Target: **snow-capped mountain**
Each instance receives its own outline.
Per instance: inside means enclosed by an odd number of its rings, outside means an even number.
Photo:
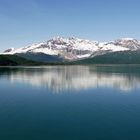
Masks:
[[[135,50],[140,49],[140,41],[137,40],[132,38],[122,38],[124,39],[120,39],[110,42],[116,46],[121,46],[127,48],[131,50]]]
[[[47,41],[31,45],[30,46],[17,49],[12,48],[7,50],[3,53],[1,54],[8,54],[12,55],[16,54],[18,55],[22,55],[26,58],[26,54],[35,55],[40,54],[48,56],[53,56],[64,59],[65,60],[75,60],[82,59],[90,57],[93,57],[97,55],[100,55],[113,52],[128,51],[135,51],[140,49],[140,43],[138,40],[130,38],[126,38],[120,39],[114,41],[108,42],[101,42],[86,40],[85,39],[73,38],[74,37],[68,38],[56,37]]]

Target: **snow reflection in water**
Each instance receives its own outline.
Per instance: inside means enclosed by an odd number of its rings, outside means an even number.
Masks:
[[[52,90],[57,93],[57,92],[61,92],[63,90],[79,90],[91,88],[98,88],[103,87],[114,88],[127,92],[139,87],[140,85],[140,73],[139,75],[140,66],[50,66],[46,67],[32,67],[12,68],[1,68],[0,75],[1,73],[1,79],[3,74],[7,78],[12,82],[19,82],[23,83],[30,84],[33,86],[40,87],[46,87]]]

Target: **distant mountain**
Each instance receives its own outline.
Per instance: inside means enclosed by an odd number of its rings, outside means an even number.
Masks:
[[[106,61],[106,63],[117,63],[121,63],[118,61],[130,63],[130,59],[127,59],[127,57],[133,57],[133,61],[131,59],[131,64],[132,62],[136,63],[134,60],[136,59],[138,60],[140,49],[140,41],[137,40],[132,38],[127,38],[119,39],[114,41],[106,42],[100,42],[87,40],[83,39],[73,38],[74,37],[68,38],[56,37],[47,41],[31,45],[30,46],[17,49],[12,48],[7,50],[2,53],[2,55],[17,55],[21,57],[35,61],[41,62],[54,63],[73,62],[84,63],[88,61],[95,61],[92,63],[96,63],[95,59],[96,60],[98,59],[109,58],[113,60],[103,60],[99,63],[104,63],[104,61]],[[125,56],[126,61],[122,61],[122,58],[123,60]],[[114,57],[114,53],[115,55],[117,57]]]
[[[37,55],[35,56],[42,54],[43,56],[43,58],[45,54],[47,58],[44,58],[43,61],[50,59],[50,57],[52,57],[52,61],[58,61],[69,60],[67,61],[76,60],[81,58],[85,58],[90,57],[90,56],[94,51],[98,50],[98,42],[86,40],[75,38],[70,38],[66,39],[61,37],[57,37],[52,39],[51,39],[45,42],[41,42],[41,43],[34,44],[30,46],[18,49],[10,49],[6,50],[3,54],[14,54],[26,57],[27,55],[29,59],[29,55]]]

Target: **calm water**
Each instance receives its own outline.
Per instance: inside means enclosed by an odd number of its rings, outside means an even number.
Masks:
[[[0,68],[0,140],[140,140],[140,66],[50,66],[46,67],[19,67]]]

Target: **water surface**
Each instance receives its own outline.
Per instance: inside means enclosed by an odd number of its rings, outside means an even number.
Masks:
[[[102,139],[113,140],[140,140],[140,66],[137,65],[125,66],[118,65],[114,66],[58,66],[36,67],[1,67],[0,70],[0,139],[3,140],[51,140],[92,140],[90,139],[98,140]]]

